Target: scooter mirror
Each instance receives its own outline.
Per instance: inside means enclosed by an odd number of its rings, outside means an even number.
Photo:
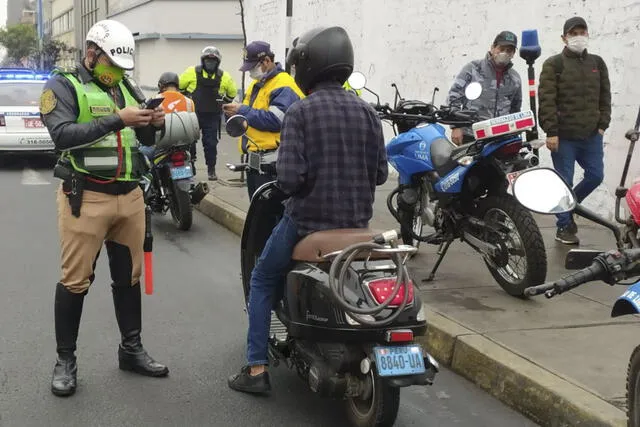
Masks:
[[[248,127],[248,121],[244,116],[240,115],[234,115],[227,120],[225,127],[226,131],[230,136],[235,137],[239,137],[245,134]]]
[[[474,100],[479,98],[482,92],[482,87],[480,83],[476,82],[473,82],[466,86],[465,91],[465,97],[469,100]]]
[[[517,177],[513,183],[513,195],[524,207],[534,212],[542,214],[558,214],[573,211],[578,203],[572,189],[565,182],[555,170],[548,168],[537,168],[527,170],[523,172]]]
[[[356,71],[349,76],[348,81],[349,85],[355,90],[359,90],[363,89],[366,85],[366,78],[364,74],[360,72]]]

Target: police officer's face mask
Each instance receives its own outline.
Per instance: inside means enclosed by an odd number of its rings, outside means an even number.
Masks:
[[[219,61],[215,58],[205,58],[203,61],[203,67],[208,73],[212,73],[216,71],[219,65]]]
[[[110,62],[106,63],[99,60],[95,66],[93,73],[94,77],[102,84],[108,87],[112,87],[118,85],[122,80],[124,76],[124,70],[121,68],[111,64]]]

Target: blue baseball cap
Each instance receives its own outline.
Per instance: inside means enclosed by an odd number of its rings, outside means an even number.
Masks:
[[[271,48],[269,43],[262,41],[254,41],[247,45],[243,52],[243,63],[239,70],[243,72],[249,71],[253,68],[265,57],[269,55],[273,55]]]

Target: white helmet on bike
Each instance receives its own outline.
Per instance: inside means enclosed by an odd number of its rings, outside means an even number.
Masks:
[[[132,70],[134,66],[135,41],[132,33],[127,27],[118,21],[110,20],[103,20],[95,23],[88,32],[86,38],[86,43],[91,42],[96,44],[108,57],[114,65],[126,70]]]

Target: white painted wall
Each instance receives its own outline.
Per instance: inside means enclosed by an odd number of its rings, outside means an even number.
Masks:
[[[215,39],[198,38],[198,34],[220,35],[224,36],[233,35],[237,36],[242,34],[239,3],[235,0],[204,1],[200,0],[143,1],[139,6],[111,13],[108,18],[123,22],[133,33],[148,34],[152,33],[169,34],[181,34],[190,33],[194,34],[194,39],[169,39],[165,38],[141,39],[136,42],[136,67],[132,74],[140,86],[156,88],[158,77],[165,71],[172,71],[180,74],[189,66],[200,64],[200,53],[205,46],[214,45],[221,51],[222,57],[221,68],[230,73],[239,89],[242,73],[238,71],[241,64],[243,41],[223,38]],[[122,2],[113,5],[123,7],[132,3]]]
[[[614,206],[613,192],[619,181],[628,145],[624,137],[625,131],[634,125],[640,102],[640,58],[638,54],[640,46],[640,2],[632,0],[598,1],[572,0],[392,0],[294,0],[291,39],[318,25],[338,25],[347,29],[354,43],[356,68],[367,75],[369,88],[379,93],[383,101],[393,102],[392,82],[397,82],[403,97],[430,100],[434,87],[440,87],[435,103],[443,103],[455,75],[467,61],[483,57],[498,31],[511,30],[520,38],[522,30],[537,29],[543,54],[536,64],[536,79],[540,73],[543,60],[561,51],[563,45],[560,38],[564,21],[575,14],[585,17],[590,27],[590,51],[603,57],[609,68],[612,89],[613,117],[611,126],[605,135],[605,182],[584,204],[601,212],[611,214]],[[284,47],[292,40],[285,40],[285,0],[245,0],[247,13],[246,26],[249,40],[264,39],[272,43],[278,60],[284,61]],[[527,81],[526,63],[518,57],[513,60],[523,82]],[[640,174],[640,153],[631,165],[629,180]],[[528,86],[523,87],[523,108],[529,108]],[[542,164],[551,165],[548,149],[542,148]],[[576,182],[583,174],[576,166]],[[363,96],[372,101],[376,100],[366,92]]]

